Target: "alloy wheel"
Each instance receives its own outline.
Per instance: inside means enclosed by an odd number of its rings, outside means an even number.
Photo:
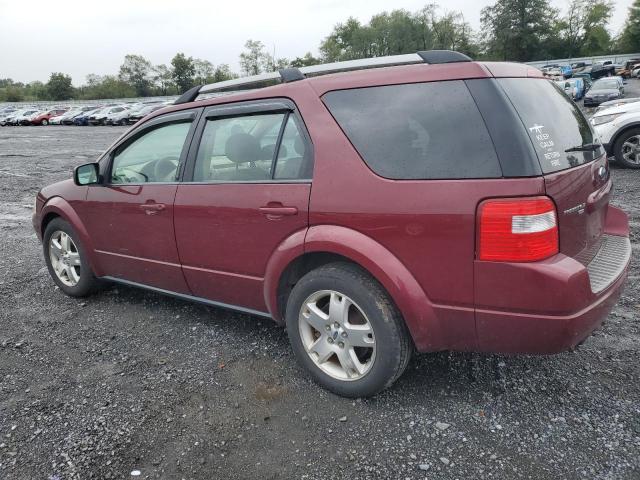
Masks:
[[[626,139],[622,146],[622,157],[628,162],[633,164],[640,165],[640,135],[635,135]]]
[[[361,379],[371,370],[376,357],[376,343],[372,325],[363,311],[350,297],[333,290],[322,290],[311,295],[304,301],[298,317],[298,326],[303,346],[315,365],[328,375],[339,380],[351,381]]]
[[[53,269],[58,279],[64,284],[71,287],[76,286],[80,280],[81,262],[78,249],[70,235],[63,231],[57,230],[50,236],[49,245],[49,255]]]

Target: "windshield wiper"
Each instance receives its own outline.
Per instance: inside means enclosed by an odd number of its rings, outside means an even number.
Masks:
[[[565,152],[588,151],[594,151],[599,149],[602,145],[599,143],[589,143],[579,146],[577,146],[566,149]]]

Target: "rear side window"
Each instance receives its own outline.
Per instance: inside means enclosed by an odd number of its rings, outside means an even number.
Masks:
[[[587,163],[601,156],[605,151],[601,148],[591,150],[587,149],[597,140],[587,120],[574,102],[550,81],[540,79],[507,78],[497,80],[516,109],[535,148],[544,173],[551,173]],[[586,152],[578,150],[587,146]]]
[[[463,81],[439,82],[397,85],[335,91],[325,94],[322,100],[366,163],[378,175],[392,179],[496,178],[503,175],[488,131],[473,99]]]

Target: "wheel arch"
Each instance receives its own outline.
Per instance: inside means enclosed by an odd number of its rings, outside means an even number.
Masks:
[[[320,225],[309,228],[305,235],[298,232],[281,244],[269,261],[265,276],[265,302],[273,318],[279,323],[284,323],[285,305],[289,293],[299,278],[311,270],[327,263],[338,261],[346,261],[357,265],[368,273],[384,287],[401,313],[416,346],[420,350],[438,350],[443,343],[441,329],[437,321],[433,306],[428,297],[417,281],[401,261],[381,244],[362,233],[349,228],[332,225]]]
[[[620,137],[627,131],[636,128],[640,128],[640,122],[636,121],[628,124],[619,129],[612,137],[609,143],[611,151],[611,155],[615,156],[615,146]]]
[[[83,245],[91,268],[95,275],[99,277],[100,273],[96,270],[97,264],[94,257],[94,249],[89,235],[83,223],[75,210],[70,203],[61,197],[58,196],[48,199],[42,208],[40,215],[40,230],[44,241],[44,233],[49,223],[56,218],[60,218],[69,223],[78,234]]]

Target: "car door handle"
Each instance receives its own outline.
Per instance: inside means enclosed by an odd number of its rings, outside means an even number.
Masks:
[[[259,211],[270,219],[276,219],[280,218],[284,216],[288,216],[297,215],[298,211],[297,207],[288,207],[280,205],[266,206],[260,207]]]
[[[158,213],[162,211],[166,208],[166,205],[162,203],[148,203],[140,205],[140,208],[148,215],[152,215]]]

